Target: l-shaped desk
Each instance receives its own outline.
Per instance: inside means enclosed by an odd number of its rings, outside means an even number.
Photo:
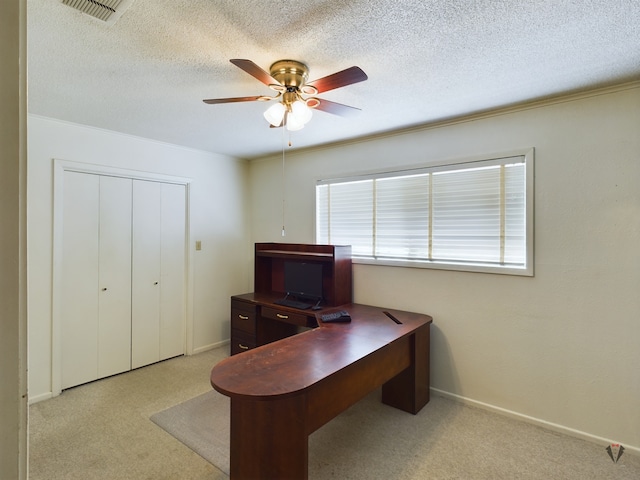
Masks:
[[[231,398],[230,476],[232,480],[263,479],[308,479],[308,436],[369,393],[382,385],[382,402],[413,414],[418,413],[429,400],[429,353],[431,316],[358,304],[349,304],[322,311],[347,310],[352,318],[351,323],[323,324],[318,314],[318,327],[247,351],[223,360],[212,369],[210,378],[213,389]],[[259,303],[258,308],[285,308],[280,306]]]

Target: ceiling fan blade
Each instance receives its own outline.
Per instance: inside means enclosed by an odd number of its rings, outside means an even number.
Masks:
[[[250,60],[244,59],[232,59],[229,61],[257,79],[264,84],[268,86],[274,84],[278,85],[281,83],[274,79],[271,75],[256,64]]]
[[[363,81],[368,78],[364,71],[356,66],[354,66],[347,69],[313,81],[306,84],[312,86],[317,89],[318,93],[322,93],[327,91]]]
[[[319,110],[336,115],[343,116],[347,117],[355,115],[362,111],[361,109],[338,103],[322,99],[318,99],[320,103],[313,109]]]
[[[255,101],[262,100],[266,97],[260,96],[252,96],[250,97],[237,97],[229,98],[207,99],[203,100],[204,103],[211,104],[233,103],[238,102]]]

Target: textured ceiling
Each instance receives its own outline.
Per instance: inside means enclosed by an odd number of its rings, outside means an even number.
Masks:
[[[289,58],[307,63],[311,81],[357,64],[367,73],[369,80],[325,93],[319,97],[363,109],[356,118],[345,118],[318,111],[304,129],[290,134],[295,149],[426,123],[526,101],[640,78],[640,0],[349,0],[134,0],[119,20],[110,26],[54,0],[28,0],[28,89],[30,113],[238,157],[250,158],[282,150],[283,129],[270,129],[262,114],[268,104],[257,102],[205,105],[201,99],[273,94],[270,89],[228,61],[233,58],[248,58],[267,71],[273,61]]]

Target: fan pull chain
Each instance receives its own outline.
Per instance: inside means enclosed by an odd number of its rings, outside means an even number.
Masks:
[[[281,236],[284,237],[286,236],[285,223],[285,203],[286,205],[285,199],[286,193],[285,186],[285,129],[283,126],[282,131],[283,140],[282,145],[282,189],[281,187],[282,195],[282,229]],[[289,143],[290,146],[290,140]]]

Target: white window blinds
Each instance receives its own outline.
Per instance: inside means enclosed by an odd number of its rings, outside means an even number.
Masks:
[[[367,263],[406,264],[413,266],[437,266],[441,268],[451,265],[458,269],[478,270],[478,266],[529,271],[531,262],[531,235],[527,201],[528,195],[527,155],[509,157],[397,172],[318,182],[316,189],[316,240],[319,244],[351,244],[354,261],[360,260]]]

